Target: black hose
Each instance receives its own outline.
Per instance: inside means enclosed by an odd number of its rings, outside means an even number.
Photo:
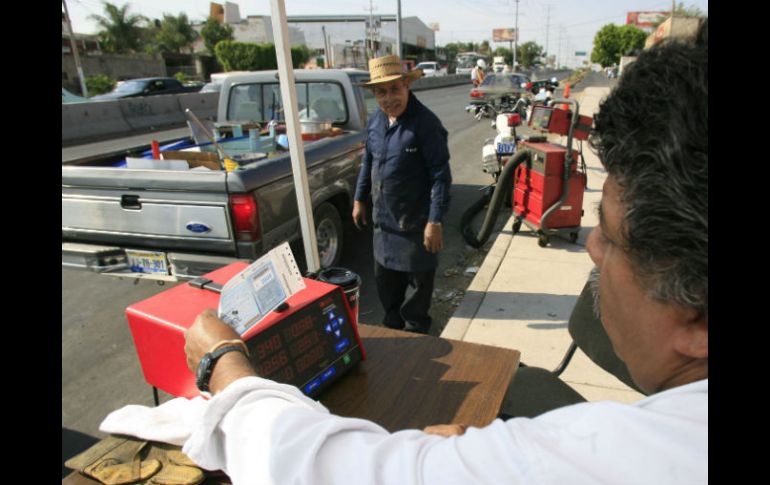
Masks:
[[[461,232],[466,242],[473,247],[477,248],[476,239],[470,232],[470,223],[477,213],[483,209],[483,208],[491,199],[494,189],[491,185],[490,187],[486,187],[482,195],[479,199],[466,209],[461,218],[460,223]]]
[[[531,154],[529,150],[521,149],[509,161],[505,166],[497,181],[484,221],[478,235],[474,235],[470,226],[470,222],[474,216],[487,201],[487,193],[478,201],[466,210],[461,219],[461,230],[464,240],[471,246],[475,248],[481,247],[486,241],[490,235],[496,219],[505,194],[510,192],[508,188],[512,186],[515,169],[523,162],[531,159]]]

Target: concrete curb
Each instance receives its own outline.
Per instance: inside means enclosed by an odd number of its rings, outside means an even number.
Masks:
[[[483,301],[486,292],[496,275],[514,237],[512,229],[514,218],[512,214],[502,230],[497,236],[493,245],[487,254],[478,272],[467,289],[463,299],[441,333],[441,337],[463,341],[471,323]]]

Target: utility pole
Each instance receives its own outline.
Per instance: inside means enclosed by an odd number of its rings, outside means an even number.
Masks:
[[[372,6],[372,0],[370,0],[369,13],[369,39],[370,51],[369,58],[375,58],[374,39],[374,32],[373,15],[373,11],[377,9]]]
[[[81,64],[73,29],[71,23],[70,18],[65,0],[62,1],[65,12],[65,16],[73,53],[83,96],[88,97],[88,93],[85,81],[84,72]]]
[[[325,26],[326,25],[322,25],[321,30],[322,28],[322,33],[324,48],[324,68],[328,69],[329,67],[330,69],[329,60],[329,54],[326,35]]]
[[[555,68],[558,69],[560,68],[559,63],[560,65],[561,49],[561,44],[562,42],[561,37],[563,28],[560,24],[559,29],[559,37],[557,55]]]
[[[512,70],[513,72],[517,72],[517,44],[519,31],[518,33],[518,10],[519,0],[515,0],[516,6],[515,26],[514,35],[513,63]]]
[[[403,59],[402,54],[402,47],[401,24],[402,21],[401,16],[401,0],[397,0],[397,54],[399,58]]]
[[[547,5],[547,13],[546,34],[545,50],[546,56],[546,60],[545,64],[547,67],[547,59],[549,54],[550,54],[548,49],[549,43],[549,29],[550,13],[551,5]]]

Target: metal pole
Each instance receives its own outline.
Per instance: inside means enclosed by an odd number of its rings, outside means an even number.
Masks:
[[[547,62],[549,54],[549,31],[550,15],[550,11],[551,5],[547,5],[547,13],[546,34],[545,51],[546,55],[545,62],[546,67],[548,66],[548,62]]]
[[[295,80],[291,60],[287,21],[284,0],[270,0],[272,24],[278,68],[278,73],[286,123],[299,216],[307,263],[307,272],[317,272],[320,268],[320,264],[310,195],[304,153],[304,146],[301,136]]]
[[[83,96],[88,97],[88,93],[84,76],[84,72],[80,60],[76,42],[69,15],[67,6],[65,0],[62,0],[65,12],[65,15],[73,52],[74,58]]]
[[[512,68],[513,72],[517,72],[516,66],[517,64],[517,55],[516,50],[517,52],[518,30],[518,10],[519,0],[515,0],[516,2],[516,14],[515,21],[514,40],[513,63]]]
[[[327,69],[331,68],[330,63],[329,47],[327,43],[327,38],[325,29],[325,25],[322,25],[322,33],[324,45],[324,49],[325,67]]]
[[[401,0],[397,0],[397,54],[399,58],[403,59],[402,52],[402,44],[401,23],[402,19],[401,18]]]
[[[374,50],[374,40],[373,17],[373,9],[372,0],[370,0],[369,30],[370,55],[370,59],[375,57]]]

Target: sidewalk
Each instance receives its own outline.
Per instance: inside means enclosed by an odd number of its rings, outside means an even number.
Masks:
[[[442,333],[441,337],[516,349],[521,352],[521,360],[528,365],[554,369],[560,362],[571,342],[566,322],[593,265],[585,249],[586,238],[598,221],[596,212],[606,174],[597,157],[588,146],[587,142],[583,142],[583,150],[588,172],[588,185],[584,194],[582,225],[577,245],[554,235],[546,248],[538,247],[536,235],[524,225],[515,237],[512,232],[513,219],[512,214],[503,230],[497,237],[482,266],[466,292],[465,297]],[[561,378],[590,401],[610,399],[628,403],[644,397],[592,362],[578,349]],[[609,92],[609,88],[596,88],[590,87],[576,95],[581,114],[593,115],[598,109],[599,103]],[[559,141],[557,136],[552,142],[566,143],[566,136]]]

